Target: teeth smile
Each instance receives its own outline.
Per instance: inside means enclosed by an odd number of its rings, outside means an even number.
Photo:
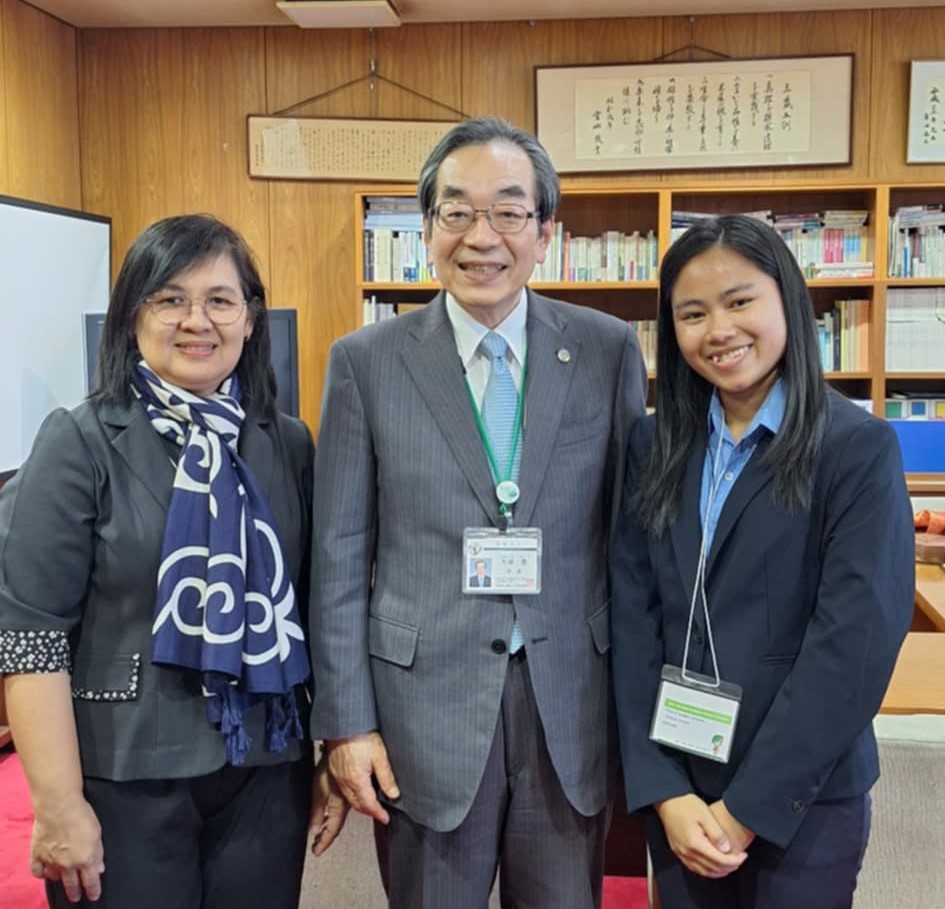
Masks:
[[[717,355],[711,357],[712,362],[719,364],[730,362],[742,356],[747,349],[747,345],[739,348]]]
[[[462,270],[483,274],[499,273],[504,267],[500,265],[482,265],[466,264],[461,266]]]

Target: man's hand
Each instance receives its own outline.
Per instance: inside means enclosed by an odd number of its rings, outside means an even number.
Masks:
[[[711,809],[703,800],[693,793],[662,801],[654,806],[661,820],[671,849],[684,865],[692,872],[708,878],[722,878],[739,868],[748,856],[742,847],[736,848]]]
[[[312,853],[317,856],[323,854],[332,844],[340,832],[345,822],[349,806],[342,796],[335,781],[329,772],[327,755],[322,757],[315,769],[309,829],[312,834]]]
[[[399,798],[400,794],[381,735],[374,731],[327,742],[329,768],[345,800],[356,810],[384,824],[389,823],[389,815],[378,799],[373,784],[374,779],[386,797],[392,800]]]

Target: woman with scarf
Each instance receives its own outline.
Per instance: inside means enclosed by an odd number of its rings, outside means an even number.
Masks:
[[[306,733],[308,664],[304,624],[314,447],[306,425],[277,411],[264,289],[250,251],[237,232],[208,215],[165,218],[145,230],[132,244],[115,283],[104,327],[96,391],[74,410],[49,414],[23,467],[0,493],[0,659],[14,739],[28,779],[35,812],[30,871],[44,879],[51,908],[90,902],[108,909],[241,909],[297,909],[308,826],[314,827],[317,853],[328,847],[344,821],[345,807],[313,760]]]

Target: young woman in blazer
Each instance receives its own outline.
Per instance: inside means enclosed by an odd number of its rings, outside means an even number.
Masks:
[[[749,216],[727,215],[695,224],[670,248],[661,266],[655,413],[632,428],[625,500],[612,554],[614,679],[628,809],[645,809],[647,838],[663,903],[669,909],[838,909],[849,906],[870,829],[869,791],[879,773],[872,726],[912,615],[914,590],[913,526],[899,449],[892,428],[827,387],[823,378],[812,302],[803,275],[775,230]]]
[[[314,447],[306,425],[276,410],[265,293],[251,253],[238,233],[211,216],[189,215],[159,220],[134,240],[117,278],[106,317],[96,392],[72,411],[55,410],[41,427],[28,460],[0,494],[0,662],[13,734],[30,786],[35,813],[31,858],[32,874],[46,879],[50,907],[95,904],[106,909],[218,909],[297,909],[309,818],[317,828],[331,815],[317,851],[328,847],[345,814],[319,771],[313,800],[312,748],[306,733],[309,663],[304,640]]]

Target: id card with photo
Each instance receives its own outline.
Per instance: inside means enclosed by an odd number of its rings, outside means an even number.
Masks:
[[[463,592],[469,594],[536,594],[541,592],[541,571],[542,533],[540,528],[521,527],[503,531],[492,528],[465,528],[463,543]]]
[[[741,686],[721,681],[717,684],[713,678],[688,671],[683,675],[679,667],[664,664],[650,731],[650,739],[664,745],[721,763],[728,763],[742,695]]]

